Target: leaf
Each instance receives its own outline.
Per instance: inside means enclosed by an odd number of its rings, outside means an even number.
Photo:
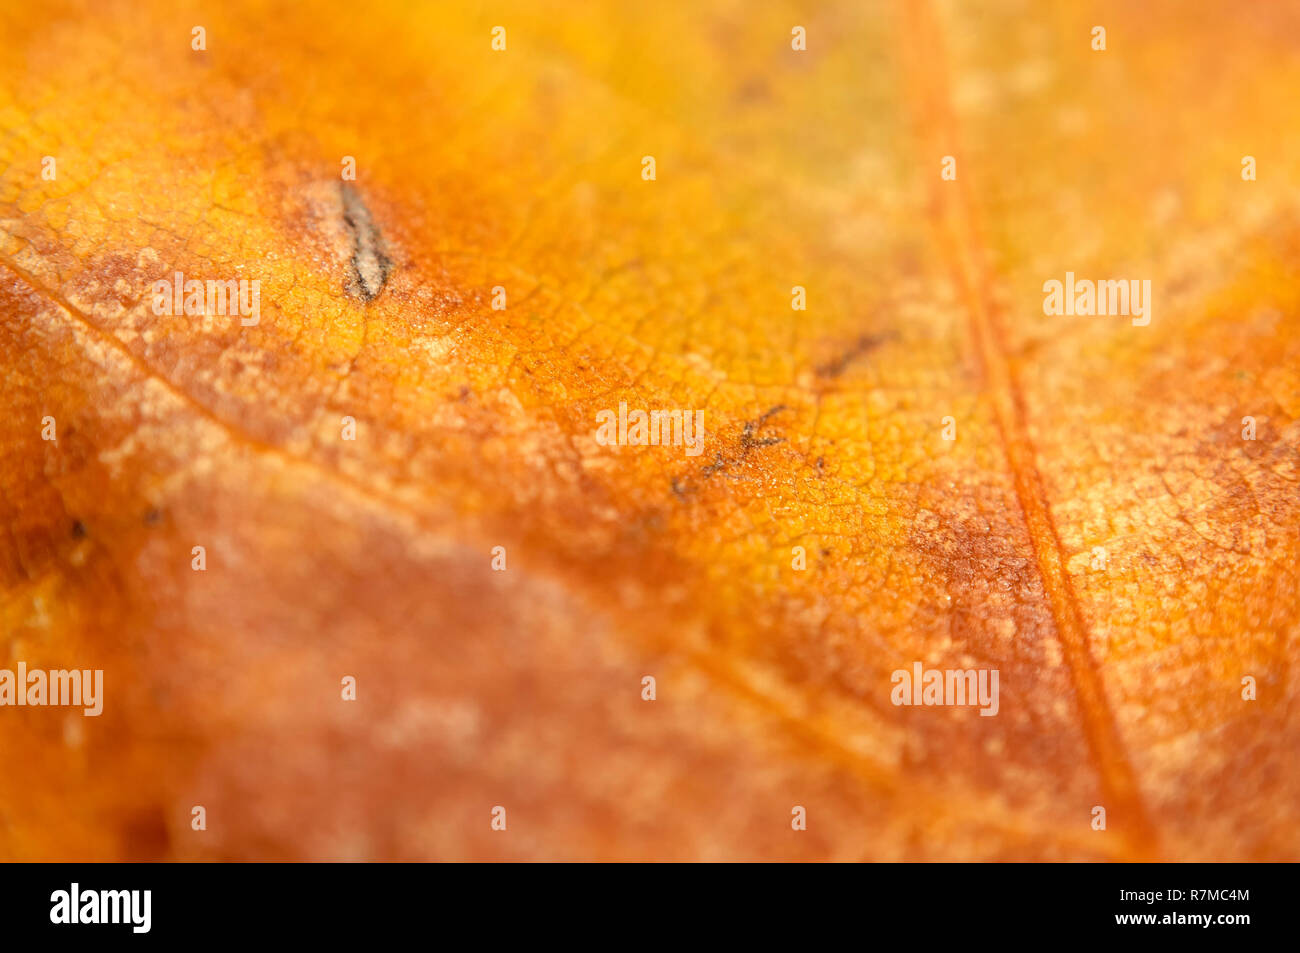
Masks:
[[[192,49],[192,17],[160,2],[5,9],[0,77],[0,305],[4,387],[0,399],[0,639],[11,666],[104,669],[104,714],[35,707],[0,709],[0,855],[13,859],[1211,859],[1293,859],[1300,841],[1297,697],[1299,371],[1294,109],[1296,13],[1279,5],[1156,3],[1054,8],[913,1],[820,9],[732,4],[427,11],[391,3],[274,9],[238,2],[201,13],[207,48]],[[1000,671],[1000,712],[892,705],[890,673],[914,665]],[[1043,314],[1043,282],[1077,276],[1152,280],[1152,321]],[[620,406],[704,411],[706,449],[600,446],[595,415]],[[179,273],[190,279],[260,281],[259,322],[154,313],[152,285]],[[1243,155],[1258,158],[1258,181],[1239,177]],[[792,26],[807,27],[807,51],[790,49]],[[792,287],[807,288],[807,311],[790,311]],[[1094,24],[1106,24],[1108,49],[1090,48]]]

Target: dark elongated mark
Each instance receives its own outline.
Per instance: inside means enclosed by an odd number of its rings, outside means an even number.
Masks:
[[[393,263],[386,253],[384,240],[374,223],[370,212],[356,188],[344,181],[341,185],[341,197],[343,217],[353,241],[353,251],[349,262],[346,289],[349,295],[363,303],[369,303],[381,293],[392,270]]]
[[[745,459],[753,450],[785,442],[786,437],[776,436],[760,436],[760,432],[772,417],[790,409],[785,405],[778,405],[768,410],[755,420],[746,421],[735,450],[725,455],[721,452],[716,453],[713,462],[700,468],[701,475],[706,479],[728,470]],[[684,496],[685,486],[675,479],[673,489],[679,497]]]

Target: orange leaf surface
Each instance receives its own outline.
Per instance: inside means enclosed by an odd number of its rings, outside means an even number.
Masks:
[[[1300,718],[1292,672],[1300,643],[1300,369],[1295,94],[1300,14],[1283,4],[926,2],[803,4],[498,4],[457,12],[399,4],[103,3],[6,4],[0,67],[0,667],[103,669],[103,715],[56,707],[0,707],[0,856],[9,859],[1048,859],[1293,859],[1300,844]],[[999,712],[893,704],[890,678],[915,665],[1000,672]],[[1066,275],[1152,281],[1148,326],[1120,316],[1045,315],[1043,283]],[[621,405],[703,411],[704,449],[601,444],[596,419]],[[180,271],[186,279],[261,282],[259,319],[158,313],[152,288]]]

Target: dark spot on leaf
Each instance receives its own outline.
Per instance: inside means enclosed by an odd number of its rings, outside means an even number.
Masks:
[[[893,337],[892,333],[861,335],[850,347],[834,358],[819,366],[815,370],[817,377],[825,379],[832,379],[841,375],[854,360],[878,346],[885,341]]]

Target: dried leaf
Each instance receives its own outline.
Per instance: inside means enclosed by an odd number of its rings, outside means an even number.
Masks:
[[[18,859],[1294,859],[1300,839],[1297,695],[1299,370],[1294,103],[1300,14],[1282,4],[925,2],[762,5],[501,4],[463,13],[390,3],[268,6],[235,1],[202,12],[108,1],[4,8],[0,159],[0,620],[4,665],[104,670],[103,715],[52,708],[0,708],[0,856]],[[891,673],[925,667],[1000,671],[1000,711],[893,705]],[[1065,277],[1151,280],[1151,318],[1044,315],[1044,282]],[[705,450],[600,445],[596,417],[627,407],[703,411]],[[154,282],[260,281],[258,319],[156,313]]]

